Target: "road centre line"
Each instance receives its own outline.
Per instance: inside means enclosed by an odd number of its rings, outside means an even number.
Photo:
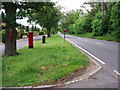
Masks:
[[[97,42],[95,43],[103,45],[103,43]]]
[[[77,47],[79,48],[92,57],[98,61],[103,64],[106,64],[104,62],[95,56],[90,53],[86,50],[79,46],[73,42],[67,39],[65,40],[67,40]]]
[[[74,36],[70,36],[68,37],[72,37]]]
[[[113,70],[116,74],[120,76],[120,74],[117,70]]]

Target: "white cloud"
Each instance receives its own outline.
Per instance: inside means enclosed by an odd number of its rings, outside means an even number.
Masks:
[[[85,2],[90,1],[88,0],[52,0],[53,2],[57,2],[57,5],[59,5],[65,8],[62,9],[62,12],[65,11],[73,10],[80,9],[80,6]]]
[[[65,7],[60,11],[64,12],[66,11],[73,10],[80,9],[80,6],[85,2],[90,1],[88,0],[52,0],[50,1],[57,2],[57,5],[59,5],[63,7]],[[20,19],[16,20],[18,24],[19,23],[23,25],[32,27],[32,25],[28,23],[27,22],[28,18],[23,18],[25,19]],[[40,28],[41,28],[40,25],[37,24],[37,27]],[[88,6],[87,8],[89,8]],[[34,23],[33,22],[33,24],[34,24]]]
[[[33,21],[32,23],[32,24],[31,24],[27,22],[28,18],[27,17],[22,19],[17,19],[16,22],[25,26],[33,27],[31,26],[34,25],[35,27],[35,23]],[[36,27],[41,28],[40,25],[37,24]]]
[[[24,18],[22,19],[17,19],[16,22],[23,25],[28,26],[30,24],[28,23],[27,22],[28,18]]]

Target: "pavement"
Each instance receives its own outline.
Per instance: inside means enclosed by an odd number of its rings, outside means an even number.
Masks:
[[[120,43],[107,41],[94,39],[87,38],[75,36],[70,35],[66,35],[66,40],[68,40],[68,41],[76,46],[78,46],[87,52],[88,52],[89,55],[96,60],[97,63],[101,66],[102,66],[102,69],[90,77],[88,78],[75,83],[70,84],[59,87],[60,88],[118,88],[118,83],[120,75],[118,67],[118,48],[120,45]],[[63,34],[59,32],[58,34],[63,37]]]
[[[18,39],[17,42],[17,50],[22,48],[26,46],[28,46],[28,38],[24,38],[22,39]],[[0,45],[0,56],[4,55],[5,46],[2,42]],[[36,36],[34,37],[33,38],[34,43],[35,42],[41,40],[42,36]]]

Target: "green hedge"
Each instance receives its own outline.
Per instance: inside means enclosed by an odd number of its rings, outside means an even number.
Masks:
[[[0,38],[2,38],[2,42],[5,43],[5,30],[1,30],[0,33]]]

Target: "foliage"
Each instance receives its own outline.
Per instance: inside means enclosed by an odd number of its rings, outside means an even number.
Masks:
[[[119,16],[120,12],[120,1],[118,2],[103,2],[101,3],[97,2],[85,3],[88,4],[92,7],[91,11],[89,11],[85,14],[84,12],[84,14],[79,12],[78,15],[79,15],[78,18],[75,19],[74,16],[76,17],[76,13],[75,11],[69,12],[66,14],[62,20],[60,27],[59,27],[61,31],[66,27],[68,29],[68,33],[73,34],[83,34],[90,33],[94,34],[92,35],[96,37],[100,36],[98,37],[103,37],[103,38],[107,36],[115,37],[113,38],[117,40],[115,40],[111,39],[111,40],[120,42],[120,20]],[[108,39],[109,41],[109,38],[105,38]]]
[[[23,38],[23,35],[25,35],[24,29],[22,28],[20,28],[17,33],[17,38]]]
[[[109,29],[110,27],[110,32],[108,32],[112,34],[111,35],[119,39],[118,41],[120,41],[119,37],[120,39],[120,20],[119,16],[120,10],[120,0],[117,4],[116,2],[111,9],[111,15]]]
[[[83,34],[72,34],[76,36],[77,36],[90,38],[102,40],[106,40],[111,41],[118,42],[118,38],[115,37],[109,34],[107,34],[103,36],[94,36],[94,33],[87,33]]]
[[[39,32],[39,35],[43,35],[45,33],[43,32]]]
[[[5,34],[6,36],[5,30],[1,30],[0,33],[0,34],[2,37],[1,36],[2,42],[3,43],[5,43]]]
[[[48,33],[47,31],[48,35],[50,35],[51,29],[52,28],[54,28],[56,30],[58,26],[58,23],[61,17],[61,15],[60,8],[55,6],[53,2],[47,2],[54,5],[47,6],[47,5],[42,7],[42,9],[44,12],[43,13],[39,12],[35,12],[28,15],[29,19],[28,21],[30,22],[33,21],[37,23],[42,27],[47,29]]]
[[[67,12],[65,15],[63,15],[61,21],[60,21],[60,26],[62,28],[61,31],[63,31],[64,28],[66,28],[67,30],[71,30],[70,28],[72,28],[72,26],[69,25],[74,24],[77,19],[79,19],[83,15],[83,12],[81,10],[76,10],[75,12],[74,10]],[[74,31],[67,31],[71,33],[72,32],[75,33]],[[69,28],[69,27],[71,27]]]
[[[102,30],[101,32],[102,26],[102,12],[98,12],[98,14],[97,12],[92,22],[91,23],[92,25],[91,26],[93,30],[94,35],[97,36],[101,36],[102,34]]]
[[[26,30],[28,33],[29,29],[29,26],[26,26]]]
[[[54,12],[53,10],[57,11],[56,10],[55,7],[54,9],[55,3],[51,2],[2,2],[2,7],[5,11],[5,14],[2,15],[3,19],[3,22],[7,23],[6,26],[6,37],[5,41],[6,39],[5,43],[6,41],[5,46],[5,55],[8,56],[14,56],[18,55],[16,48],[16,42],[17,32],[15,28],[17,27],[16,20],[16,19],[20,18],[20,19],[24,17],[27,17],[31,15],[31,16],[33,15],[34,17],[34,13],[40,13],[41,15],[41,12],[43,17],[45,16],[47,17],[41,20],[43,20],[47,22],[47,25],[52,26],[58,26],[56,25],[55,25],[58,22],[55,17],[56,17],[56,13],[53,13]],[[8,41],[10,41],[9,34],[10,36],[10,32],[8,31],[12,30],[13,34],[12,35],[12,43]],[[49,21],[45,19],[50,15]],[[50,19],[54,25],[51,25],[49,24],[51,24]],[[49,35],[50,37],[50,30],[48,30]],[[52,14],[51,15],[48,13],[52,13]],[[37,18],[35,21],[38,20]],[[29,31],[29,29],[26,30]],[[39,20],[41,21],[40,18]],[[50,26],[49,29],[51,28]],[[50,11],[47,11],[48,10]],[[53,19],[54,18],[56,19]],[[21,35],[22,37],[22,34]]]
[[[40,32],[44,32],[42,33],[47,34],[47,29],[46,28],[42,28],[41,30],[40,28]]]

